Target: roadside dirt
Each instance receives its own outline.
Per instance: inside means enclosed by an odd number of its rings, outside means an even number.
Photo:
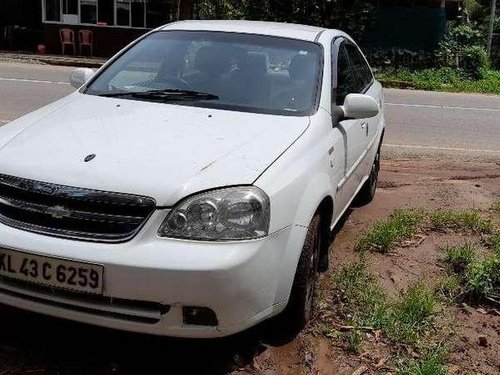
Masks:
[[[361,355],[349,355],[339,341],[326,338],[317,328],[322,308],[330,303],[328,292],[332,276],[340,266],[355,259],[354,244],[357,236],[372,225],[378,219],[387,217],[394,209],[408,207],[443,208],[470,208],[487,209],[494,201],[500,201],[500,162],[470,162],[423,160],[408,158],[383,161],[378,195],[370,206],[350,210],[333,241],[329,271],[320,277],[320,312],[310,326],[296,338],[272,337],[270,323],[261,325],[243,334],[226,339],[213,341],[187,341],[144,336],[112,331],[61,321],[16,310],[0,307],[0,375],[27,374],[228,374],[236,375],[251,374],[273,375],[278,374],[380,374],[389,372],[387,361],[389,349],[375,337],[369,337]],[[500,315],[472,307],[457,306],[451,308],[443,319],[453,323],[453,329],[443,332],[451,339],[450,374],[500,374]],[[388,255],[376,254],[370,257],[369,266],[389,296],[396,294],[417,279],[432,284],[444,273],[439,246],[462,241],[456,234],[423,234],[421,239]],[[480,336],[486,336],[486,345],[480,346]]]

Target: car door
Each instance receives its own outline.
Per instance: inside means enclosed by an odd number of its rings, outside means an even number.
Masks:
[[[349,58],[354,75],[357,80],[357,92],[371,96],[382,106],[382,95],[381,86],[373,84],[375,81],[371,70],[365,58],[357,46],[349,42],[345,42],[345,48]],[[371,118],[363,119],[361,125],[366,134],[366,143],[365,148],[368,152],[371,156],[372,154],[369,149],[373,146],[379,127],[380,118],[381,114]],[[371,169],[372,160],[369,158],[364,158],[360,165],[359,171],[361,172],[362,176],[367,176]]]
[[[333,125],[342,132],[344,147],[344,166],[343,177],[337,185],[336,204],[336,210],[343,211],[351,201],[360,185],[364,176],[360,166],[362,164],[368,142],[367,125],[366,120],[360,120],[344,119]],[[349,56],[346,49],[346,41],[342,38],[334,40],[332,50],[333,54],[332,59],[332,113],[338,113],[335,107],[342,106],[347,95],[353,93],[359,93],[361,89],[359,82],[354,73]]]

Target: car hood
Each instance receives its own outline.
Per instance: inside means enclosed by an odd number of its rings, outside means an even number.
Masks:
[[[151,196],[156,199],[158,205],[169,206],[188,195],[203,190],[219,187],[253,183],[309,126],[309,117],[276,116],[110,98],[99,97],[75,93],[49,110],[42,109],[39,116],[32,114],[0,129],[0,173],[71,186]],[[89,154],[95,154],[95,158],[87,162],[83,161]]]

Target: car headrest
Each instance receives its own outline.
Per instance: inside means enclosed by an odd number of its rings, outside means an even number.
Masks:
[[[221,75],[225,73],[229,70],[230,66],[230,61],[229,54],[226,48],[222,46],[213,45],[215,46],[209,46],[201,47],[198,51],[195,58],[195,67],[201,72],[211,75]]]
[[[295,80],[312,80],[316,74],[315,59],[312,55],[308,55],[298,54],[292,60],[289,67],[289,73],[290,79]]]
[[[245,73],[257,76],[262,76],[268,73],[269,62],[267,54],[263,53],[255,52],[248,52],[246,56],[243,60],[240,66],[241,70]]]

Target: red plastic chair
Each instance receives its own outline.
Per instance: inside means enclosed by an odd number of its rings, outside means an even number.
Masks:
[[[62,28],[64,29],[60,29],[60,37],[62,54],[64,55],[65,54],[66,46],[71,46],[73,51],[73,55],[76,55],[76,49],[74,31],[70,29],[66,28]]]
[[[82,54],[82,49],[83,45],[88,47],[90,52],[90,56],[93,56],[93,32],[90,30],[83,29],[85,30],[79,30],[79,51],[81,56]]]

